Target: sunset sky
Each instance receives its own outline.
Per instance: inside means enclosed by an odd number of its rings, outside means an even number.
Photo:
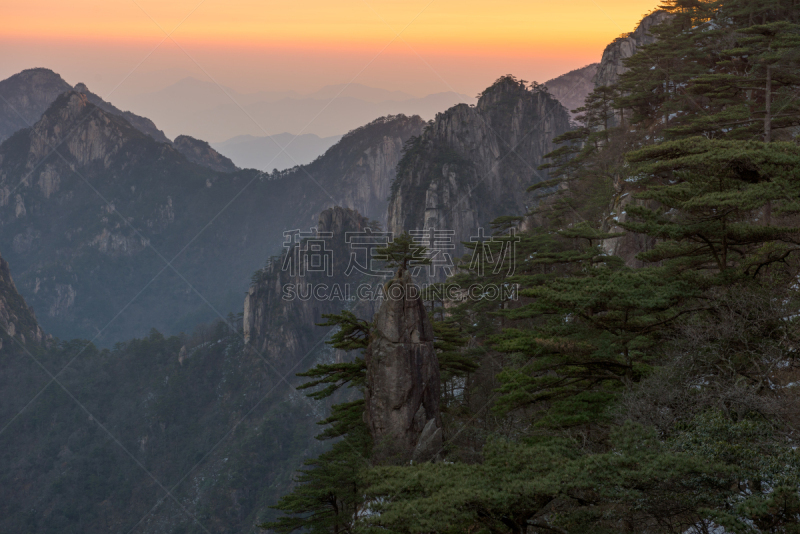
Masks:
[[[401,90],[417,95],[452,90],[474,95],[502,74],[512,73],[524,79],[541,81],[599,60],[604,46],[622,33],[633,29],[641,17],[657,6],[657,0],[290,0],[71,0],[0,0],[0,79],[32,66],[56,69],[69,83],[85,82],[90,88],[113,101],[161,88],[187,76],[213,80],[242,92],[292,89],[308,93],[323,86],[354,81],[372,86]]]

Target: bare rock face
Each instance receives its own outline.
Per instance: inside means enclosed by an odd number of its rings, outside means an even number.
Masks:
[[[40,68],[35,68],[23,71],[0,82],[0,143],[17,131],[28,127],[38,121],[42,115],[59,95],[70,90],[71,86],[56,73],[48,69]]]
[[[650,32],[651,28],[669,19],[671,15],[664,11],[655,11],[645,17],[634,31],[615,40],[605,48],[601,61],[594,79],[595,87],[609,86],[616,82],[621,74],[627,71],[624,65],[624,60],[632,56],[643,46],[653,43],[656,39]]]
[[[601,244],[606,253],[622,258],[627,266],[638,268],[644,267],[645,263],[636,258],[638,254],[652,249],[656,244],[656,240],[647,235],[628,232],[619,225],[620,222],[624,223],[628,220],[627,207],[631,205],[643,205],[654,210],[658,204],[654,201],[635,198],[636,194],[642,191],[642,187],[619,180],[615,185],[615,191],[611,203],[609,213],[603,224],[603,230],[613,233],[624,233],[621,237],[604,240]]]
[[[374,441],[373,460],[379,463],[395,463],[409,460],[424,461],[434,458],[442,447],[442,426],[439,408],[440,381],[439,366],[433,347],[433,331],[423,304],[409,272],[401,271],[389,284],[388,295],[392,295],[391,286],[403,287],[402,298],[389,298],[383,302],[375,318],[375,333],[366,352],[367,375],[366,408],[365,418]]]
[[[36,124],[26,132],[30,142],[26,165],[27,169],[32,170],[62,142],[68,153],[78,165],[84,166],[94,162],[101,162],[103,166],[108,167],[113,157],[117,154],[128,139],[140,137],[144,135],[118,116],[102,112],[92,112],[94,108],[85,94],[69,91],[59,97]],[[46,168],[41,172],[49,175],[46,183],[54,184],[58,179],[53,168]],[[79,125],[79,130],[72,133],[71,129],[75,124]],[[39,180],[44,180],[43,176],[39,175]]]
[[[572,111],[584,105],[585,99],[595,88],[594,80],[600,63],[593,63],[582,68],[571,71],[546,82],[545,85],[550,93],[569,111],[572,118],[576,116]]]
[[[410,230],[436,229],[454,231],[453,243],[468,242],[480,226],[489,229],[489,223],[500,215],[524,215],[535,201],[525,190],[531,185],[550,177],[536,168],[544,162],[544,155],[556,148],[551,139],[571,129],[568,111],[547,91],[533,90],[512,77],[503,77],[483,92],[476,106],[457,105],[440,114],[409,147],[399,165],[389,205],[388,228],[397,234]]]
[[[123,118],[139,131],[148,135],[156,141],[162,143],[171,143],[162,131],[156,127],[152,120],[135,114],[129,111],[123,111],[90,91],[86,85],[82,83],[77,83],[73,89],[77,92],[86,95],[88,102],[107,112]]]
[[[388,200],[398,164],[402,158],[405,144],[410,138],[420,135],[427,123],[418,116],[397,115],[382,117],[348,133],[322,156],[308,165],[291,169],[283,172],[288,178],[308,183],[308,200],[302,199],[303,203],[318,206],[309,196],[314,195],[324,198],[324,208],[340,206],[358,211],[362,215],[387,227],[387,216]],[[308,217],[317,217],[317,207],[314,212],[305,211]]]
[[[309,352],[320,344],[318,340],[326,331],[314,325],[323,321],[323,314],[340,312],[343,307],[350,306],[353,312],[366,318],[372,316],[375,310],[373,301],[349,301],[344,294],[334,296],[334,286],[344,289],[347,284],[354,286],[359,281],[360,273],[345,274],[350,258],[350,248],[346,241],[346,233],[362,231],[368,225],[368,220],[355,211],[339,207],[323,210],[319,217],[317,229],[320,236],[329,233],[333,236],[326,239],[325,250],[330,250],[331,272],[321,271],[300,273],[289,268],[285,269],[287,257],[292,251],[286,249],[281,256],[273,258],[265,268],[257,272],[245,298],[243,310],[243,329],[245,341],[253,350],[272,361],[277,368],[284,369],[296,365],[306,369],[307,363],[302,362]],[[326,285],[325,293],[313,294],[313,289]],[[302,258],[302,251],[292,258]],[[350,297],[357,298],[355,291]]]
[[[210,168],[217,171],[226,173],[235,172],[239,170],[232,161],[215,150],[206,142],[186,135],[182,135],[175,138],[174,147],[190,161]]]
[[[355,164],[343,177],[343,183],[349,183],[351,186],[341,191],[339,200],[340,204],[365,214],[371,218],[381,222],[385,227],[386,221],[386,211],[391,183],[395,177],[395,169],[402,156],[403,146],[406,139],[400,136],[385,136],[377,142],[376,146],[368,147],[358,159]]]
[[[37,321],[32,309],[26,303],[19,293],[12,279],[8,263],[0,256],[0,349],[14,350],[21,346],[27,347],[29,343],[39,344],[45,340],[45,336]]]
[[[610,232],[621,232],[626,234],[622,237],[606,240],[601,244],[607,253],[623,258],[628,266],[640,268],[644,264],[636,258],[637,254],[650,249],[655,245],[655,241],[649,237],[631,232],[626,232],[618,224],[627,220],[626,207],[631,204],[647,204],[652,208],[655,204],[651,201],[635,200],[635,195],[638,191],[638,186],[619,181],[615,185],[615,192],[608,215],[603,225],[604,229]],[[669,20],[672,16],[664,11],[656,11],[644,17],[633,32],[617,39],[605,48],[594,82],[596,87],[608,86],[617,82],[620,76],[627,71],[623,61],[633,56],[640,48],[658,40],[649,32],[652,28]]]

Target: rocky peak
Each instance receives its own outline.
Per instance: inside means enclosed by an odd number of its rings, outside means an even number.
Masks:
[[[624,65],[624,60],[634,55],[638,49],[657,40],[650,32],[651,28],[669,19],[671,15],[664,11],[659,10],[645,16],[633,32],[622,36],[615,40],[605,48],[601,61],[594,79],[595,87],[609,86],[616,82],[621,74],[627,70]]]
[[[230,159],[222,155],[211,147],[207,142],[186,135],[182,135],[175,138],[174,143],[174,147],[190,161],[210,168],[217,171],[226,173],[235,172],[239,169]]]
[[[544,155],[555,148],[552,139],[570,129],[569,113],[552,95],[536,88],[528,89],[523,82],[507,76],[500,79],[483,93],[476,107],[457,105],[438,115],[419,137],[409,144],[397,170],[397,177],[393,183],[388,215],[388,228],[397,234],[410,230],[434,229],[454,231],[453,242],[460,243],[469,240],[481,226],[488,230],[490,222],[501,215],[524,215],[534,200],[525,193],[528,186],[548,178],[547,174],[536,169],[544,162]]]
[[[29,143],[26,167],[32,169],[57,146],[62,145],[67,150],[60,150],[61,155],[70,155],[78,165],[83,166],[98,160],[102,161],[106,168],[110,165],[111,157],[118,152],[128,140],[141,139],[144,135],[123,119],[96,107],[90,103],[86,94],[73,91],[68,91],[58,97],[34,126],[26,132]]]
[[[79,83],[74,86],[74,91],[86,95],[88,102],[107,112],[123,118],[135,128],[141,132],[147,134],[156,141],[162,143],[170,143],[169,140],[162,131],[158,129],[152,120],[135,114],[129,111],[123,111],[103,99],[90,91],[84,83]]]
[[[62,79],[60,75],[48,69],[42,68],[35,68],[25,70],[0,82],[0,143],[17,131],[30,126],[39,120],[44,112],[60,94],[71,89],[70,85]]]
[[[502,102],[508,102],[514,99],[524,98],[528,92],[527,88],[524,81],[518,80],[513,75],[506,75],[497,80],[480,94],[476,107],[480,110],[487,110],[492,106]]]
[[[307,195],[320,197],[324,207],[341,206],[355,210],[369,219],[377,221],[385,228],[387,224],[387,210],[391,184],[395,180],[397,166],[402,156],[405,143],[412,137],[420,135],[427,122],[416,116],[395,115],[382,117],[348,133],[335,145],[311,164],[281,172],[281,176],[309,184]],[[307,202],[312,208],[303,210],[309,222],[315,220],[319,211],[319,202]]]
[[[434,458],[442,447],[442,425],[439,407],[440,381],[439,364],[433,346],[433,330],[419,292],[409,272],[401,269],[386,287],[401,286],[400,298],[386,298],[374,318],[374,333],[365,354],[367,369],[366,408],[365,419],[372,436],[374,445],[373,460],[379,463],[398,463],[410,460],[425,461]],[[389,289],[389,296],[396,294]]]

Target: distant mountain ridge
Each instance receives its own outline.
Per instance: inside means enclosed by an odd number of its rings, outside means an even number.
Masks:
[[[40,68],[34,68],[25,70],[4,80],[0,81],[0,143],[19,130],[25,128],[39,120],[42,114],[60,94],[73,88],[57,74],[48,69]]]
[[[251,169],[220,172],[191,162],[172,145],[155,141],[119,116],[96,107],[85,94],[72,91],[60,95],[33,128],[20,130],[0,146],[0,249],[15,268],[18,289],[37,310],[47,331],[61,338],[98,338],[98,344],[145,335],[152,326],[169,333],[189,330],[199,323],[239,308],[251,274],[282,247],[284,231],[312,226],[322,210],[335,204],[361,209],[370,216],[385,216],[388,191],[405,141],[421,132],[425,122],[417,117],[389,117],[355,131],[312,163],[271,178]]]
[[[220,153],[231,159],[236,165],[242,168],[255,168],[269,173],[274,169],[283,170],[296,166],[310,163],[338,142],[343,136],[320,137],[314,134],[305,134],[297,136],[289,133],[283,133],[271,136],[263,136],[241,135],[220,143],[212,143],[211,146]]]
[[[24,71],[0,82],[0,142],[14,133],[29,126],[38,121],[47,108],[55,101],[58,96],[68,91],[75,91],[86,96],[88,102],[107,112],[125,119],[131,126],[160,143],[173,144],[151,119],[120,109],[89,90],[85,83],[79,83],[72,87],[56,73],[48,69],[38,68]],[[182,140],[174,147],[191,161],[224,172],[231,172],[237,169],[231,161],[217,152],[204,141],[184,136]]]
[[[138,130],[148,135],[158,142],[167,143],[172,143],[156,125],[150,119],[136,115],[128,111],[123,111],[90,91],[84,83],[78,83],[73,88],[75,91],[86,95],[89,102],[102,109],[108,112],[122,117]]]
[[[61,94],[73,90],[86,95],[89,102],[108,112],[122,117],[138,130],[150,136],[156,141],[166,143],[172,142],[155,125],[151,120],[127,111],[123,111],[91,92],[85,84],[81,82],[72,87],[58,74],[47,68],[35,68],[25,70],[0,82],[0,142],[11,136],[14,132],[30,126],[37,121],[56,99]]]
[[[293,91],[263,92],[245,94],[217,84],[192,78],[186,78],[159,91],[128,99],[126,106],[145,116],[153,118],[169,136],[184,134],[207,140],[214,145],[239,135],[269,136],[287,132],[294,134],[312,133],[321,137],[337,136],[382,116],[391,115],[418,115],[425,119],[432,119],[436,114],[458,103],[475,104],[475,97],[451,92],[445,92],[419,97],[396,91],[374,88],[358,84],[327,86],[313,93],[301,94]]]

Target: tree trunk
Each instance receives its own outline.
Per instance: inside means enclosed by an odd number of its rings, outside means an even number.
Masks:
[[[771,66],[767,66],[766,77],[765,100],[765,107],[764,132],[764,143],[771,143],[771,101],[772,85]]]

